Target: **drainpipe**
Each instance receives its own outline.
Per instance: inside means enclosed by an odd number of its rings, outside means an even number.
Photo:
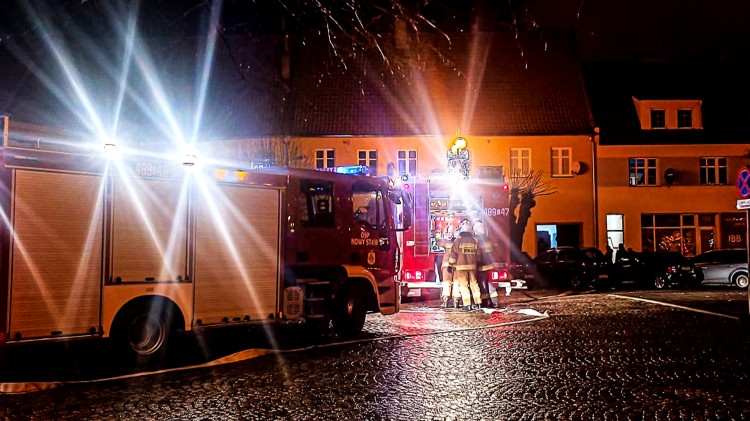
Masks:
[[[10,115],[8,114],[2,114],[1,116],[0,114],[0,118],[2,121],[2,146],[7,147],[8,145],[9,131]]]
[[[597,156],[597,146],[599,134],[599,128],[594,126],[594,130],[590,137],[592,148],[592,173],[593,191],[594,213],[593,218],[595,230],[594,231],[594,244],[597,249],[599,246],[599,230],[598,215],[599,211],[598,196],[598,190],[597,169],[598,165]]]

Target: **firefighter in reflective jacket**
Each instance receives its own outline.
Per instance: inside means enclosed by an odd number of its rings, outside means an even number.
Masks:
[[[479,288],[481,296],[481,306],[487,308],[493,307],[493,303],[491,298],[490,285],[490,273],[494,266],[494,257],[493,246],[486,234],[486,229],[481,221],[477,221],[473,227],[474,232],[482,258],[477,263],[477,276]]]
[[[463,307],[469,309],[479,307],[481,296],[476,275],[477,261],[481,259],[481,251],[478,247],[477,241],[472,234],[472,228],[468,221],[464,220],[460,226],[460,234],[453,242],[450,253],[449,263],[453,268],[453,278],[458,287],[458,292],[454,287],[453,296],[456,302],[459,296],[463,298]],[[474,303],[473,308],[471,302],[472,297]]]

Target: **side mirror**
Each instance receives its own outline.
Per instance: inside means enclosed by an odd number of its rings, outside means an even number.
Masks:
[[[406,191],[400,188],[392,188],[388,195],[390,199],[396,206],[393,206],[394,217],[397,231],[407,231],[412,225],[413,217],[412,200],[411,195]]]

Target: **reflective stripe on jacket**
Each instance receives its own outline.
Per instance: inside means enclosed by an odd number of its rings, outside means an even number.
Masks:
[[[478,261],[481,255],[481,251],[475,238],[469,233],[461,233],[459,237],[455,239],[452,245],[450,253],[449,264],[459,270],[476,270]]]

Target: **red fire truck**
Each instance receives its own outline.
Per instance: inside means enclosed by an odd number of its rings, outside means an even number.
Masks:
[[[525,281],[512,279],[508,270],[510,258],[509,233],[509,186],[505,183],[502,167],[480,167],[476,178],[457,177],[453,174],[431,176],[427,178],[405,181],[413,196],[414,220],[412,228],[404,232],[402,238],[402,259],[401,278],[403,285],[402,295],[413,297],[429,293],[437,295],[442,287],[441,266],[454,240],[458,235],[458,227],[463,220],[472,222],[481,221],[486,228],[488,237],[493,244],[496,267],[490,274],[493,294],[498,286],[513,289],[525,289]]]
[[[7,346],[40,340],[112,337],[125,356],[141,362],[155,361],[164,355],[171,333],[223,326],[297,319],[327,328],[330,320],[338,334],[349,335],[361,331],[367,312],[396,313],[400,308],[400,284],[395,274],[398,250],[396,232],[409,227],[410,204],[386,179],[308,170],[276,169],[263,172],[250,172],[198,165],[191,160],[169,161],[141,155],[107,156],[100,150],[68,145],[61,147],[19,137],[10,132],[5,118],[0,163],[0,266],[0,345]],[[405,225],[397,227],[394,218],[396,211],[404,215]]]

